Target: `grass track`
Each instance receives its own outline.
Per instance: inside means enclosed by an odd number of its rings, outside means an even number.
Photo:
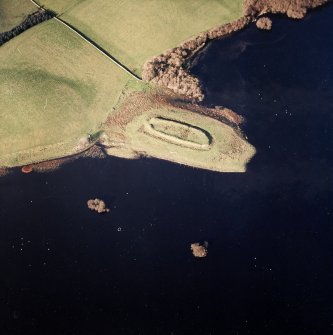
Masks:
[[[0,166],[8,166],[17,165],[18,153],[20,157],[19,161],[33,160],[34,152],[43,151],[43,160],[71,154],[75,143],[81,137],[98,130],[100,125],[104,121],[116,102],[123,87],[129,79],[128,75],[78,36],[70,31],[60,23],[52,19],[28,30],[1,47],[0,60],[0,140]],[[57,143],[62,150],[56,154]]]

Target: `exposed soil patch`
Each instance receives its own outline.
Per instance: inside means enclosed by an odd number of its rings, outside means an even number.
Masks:
[[[31,173],[33,170],[33,166],[31,165],[26,165],[21,168],[21,172],[25,174]]]

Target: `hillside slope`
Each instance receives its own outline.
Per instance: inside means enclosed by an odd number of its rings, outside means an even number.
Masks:
[[[111,110],[128,79],[128,75],[103,55],[77,35],[56,20],[52,19],[28,30],[1,47],[0,60],[0,139],[0,165],[8,166],[53,158],[74,153],[80,139],[90,133],[96,132]]]

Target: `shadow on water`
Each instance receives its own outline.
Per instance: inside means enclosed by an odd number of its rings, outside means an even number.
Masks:
[[[223,334],[329,334],[332,330],[333,235],[332,172],[333,49],[329,43],[333,38],[332,19],[333,6],[312,13],[305,21],[292,21],[279,17],[274,18],[273,29],[269,34],[251,27],[228,39],[212,43],[193,68],[193,72],[202,79],[206,90],[206,104],[228,106],[246,117],[245,132],[258,151],[245,174],[223,174],[193,169],[156,160],[129,161],[113,158],[101,160],[78,160],[52,173],[22,175],[18,170],[0,180],[0,259],[2,267],[0,298],[0,328],[3,334]],[[84,207],[87,199],[98,196],[112,204],[110,213],[101,217]],[[203,260],[194,259],[189,250],[190,243],[202,240],[209,241],[209,255]]]

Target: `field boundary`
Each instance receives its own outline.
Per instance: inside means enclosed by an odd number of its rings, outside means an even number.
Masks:
[[[54,15],[53,19],[57,20],[57,21],[65,26],[79,36],[98,51],[99,52],[110,60],[116,65],[137,80],[142,81],[144,81],[140,77],[133,73],[133,72],[120,62],[108,52],[84,34],[79,30],[62,19]],[[36,2],[34,0],[30,0],[31,2],[41,10],[45,11],[45,9]]]

